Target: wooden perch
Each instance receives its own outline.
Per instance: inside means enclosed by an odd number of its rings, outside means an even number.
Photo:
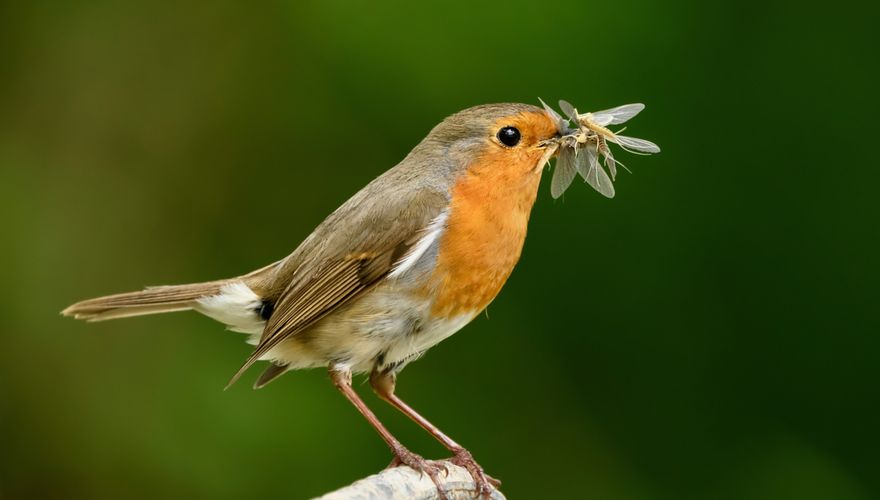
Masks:
[[[436,486],[427,475],[421,474],[406,466],[400,466],[385,470],[379,473],[357,481],[352,484],[318,498],[314,500],[434,500],[439,498]],[[448,476],[441,470],[440,477],[449,500],[469,500],[476,499],[474,482],[467,470],[444,460],[443,464],[448,468]],[[493,490],[491,500],[505,500],[504,496],[497,490]]]

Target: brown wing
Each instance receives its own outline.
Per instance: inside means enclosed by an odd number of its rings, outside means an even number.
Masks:
[[[448,206],[448,196],[444,182],[420,174],[422,169],[415,169],[406,160],[370,183],[336,210],[288,257],[278,263],[270,276],[253,286],[264,299],[272,302],[274,306],[258,346],[231,380],[230,385],[257,360],[286,339],[302,331],[343,305],[355,299],[385,278],[399,259],[414,245],[432,220]],[[446,168],[441,161],[435,168]]]
[[[259,389],[286,373],[288,370],[287,364],[281,364],[271,363],[264,371],[255,383],[253,387],[255,389]]]
[[[293,282],[282,294],[269,319],[259,344],[229,383],[231,385],[255,362],[282,341],[313,324],[340,306],[348,302],[370,288],[388,275],[394,265],[414,242],[412,238],[393,247],[377,253],[363,253],[346,256],[339,260],[328,263],[310,279],[303,282]]]

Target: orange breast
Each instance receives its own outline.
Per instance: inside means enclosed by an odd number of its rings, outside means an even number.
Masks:
[[[535,159],[530,154],[518,159],[520,165],[510,165],[511,159],[508,151],[483,155],[477,167],[467,171],[452,189],[447,228],[441,237],[436,267],[433,273],[430,288],[434,295],[433,314],[444,317],[480,312],[495,298],[511,273],[520,256],[526,233],[530,211],[534,203],[540,178],[540,172],[534,172]]]

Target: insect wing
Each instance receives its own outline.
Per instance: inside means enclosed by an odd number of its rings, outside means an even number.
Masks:
[[[625,136],[617,135],[612,140],[625,149],[632,152],[653,153],[659,153],[660,149],[658,145],[646,140]]]
[[[600,167],[592,171],[587,181],[594,189],[607,198],[612,198],[615,196],[615,192],[613,184],[607,173]]]
[[[568,127],[568,120],[566,120],[553,109],[548,105],[541,99],[539,97],[539,102],[542,104],[544,109],[551,117],[553,119],[560,131],[565,131]]]
[[[605,126],[624,123],[635,116],[645,108],[645,105],[641,103],[633,103],[609,109],[591,113],[591,120],[600,126]]]
[[[617,168],[616,170],[617,163],[611,151],[606,149],[606,150],[603,154],[605,160],[605,164],[609,171],[611,175],[612,180],[616,179]]]
[[[570,185],[577,173],[575,165],[575,153],[573,148],[567,147],[563,147],[560,152],[554,168],[554,171],[551,183],[551,195],[555,199],[560,197]]]
[[[564,100],[560,100],[559,105],[562,110],[574,123],[578,124],[578,117],[577,110],[568,102]]]
[[[615,194],[613,183],[599,163],[596,153],[587,153],[590,166],[588,173],[585,179],[588,184],[601,194],[609,198],[613,198]]]
[[[587,179],[592,163],[597,161],[596,158],[596,150],[593,146],[589,146],[581,149],[577,154],[575,163],[577,171],[585,180]]]

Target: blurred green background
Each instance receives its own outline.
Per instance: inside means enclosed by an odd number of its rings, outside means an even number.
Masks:
[[[622,158],[635,173],[617,178],[618,197],[608,201],[580,183],[554,202],[545,176],[522,260],[504,291],[485,315],[403,372],[397,393],[469,448],[512,498],[677,499],[864,499],[880,497],[878,234],[876,136],[877,32],[870,14],[844,2],[820,9],[761,2],[507,2],[379,5],[373,2],[255,3],[224,0],[199,4],[172,2],[3,2],[0,6],[0,204],[4,285],[0,294],[0,494],[1,498],[307,498],[380,470],[391,458],[382,442],[319,370],[288,375],[260,392],[249,389],[256,371],[226,393],[221,389],[249,352],[243,337],[193,313],[88,325],[59,317],[58,310],[77,300],[149,285],[198,281],[243,273],[288,254],[334,207],[403,157],[442,117],[481,103],[564,99],[591,110],[639,101],[649,104],[627,131],[662,145],[660,156]],[[396,434],[416,451],[439,459],[445,451],[414,425],[382,403],[359,380],[357,387]]]

